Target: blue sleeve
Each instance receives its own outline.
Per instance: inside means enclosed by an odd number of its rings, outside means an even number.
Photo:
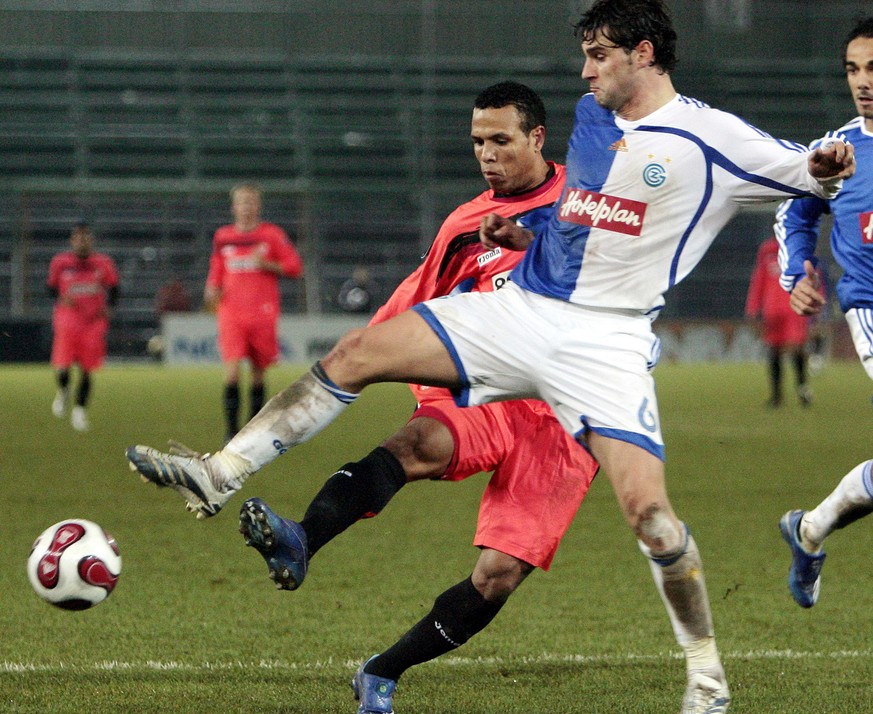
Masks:
[[[774,232],[779,243],[779,262],[781,269],[780,283],[785,290],[790,292],[798,280],[805,276],[804,261],[809,260],[816,264],[815,252],[818,236],[820,219],[822,214],[829,212],[829,201],[815,197],[793,199],[783,202],[777,210]]]
[[[517,219],[517,224],[523,228],[530,230],[536,238],[544,231],[551,218],[554,213],[554,205],[540,207],[526,213]]]

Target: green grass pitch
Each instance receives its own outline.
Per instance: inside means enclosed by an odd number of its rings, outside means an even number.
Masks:
[[[143,484],[127,469],[123,448],[137,442],[162,447],[173,437],[201,450],[215,449],[221,440],[221,369],[112,365],[96,375],[89,433],[80,434],[50,414],[54,380],[47,365],[0,367],[0,623],[0,712],[68,713],[99,712],[272,712],[309,714],[355,712],[349,681],[357,663],[385,647],[428,611],[435,596],[468,574],[476,557],[471,541],[484,475],[459,484],[421,483],[405,488],[378,518],[360,523],[317,554],[304,587],[294,593],[275,591],[260,558],[237,533],[238,496],[219,516],[201,523],[186,513],[178,495]],[[831,364],[812,381],[817,401],[807,410],[788,399],[780,411],[767,410],[763,364],[661,365],[656,371],[667,450],[667,482],[677,513],[691,525],[703,556],[718,638],[734,696],[733,714],[853,714],[873,710],[873,557],[873,518],[832,536],[819,605],[805,612],[792,603],[784,581],[789,561],[776,524],[784,510],[816,504],[848,469],[871,456],[872,386],[858,363]],[[451,655],[409,670],[394,697],[398,714],[635,714],[676,712],[684,685],[684,666],[645,562],[619,514],[607,480],[599,476],[548,573],[533,574],[487,630]],[[358,459],[404,422],[413,404],[405,386],[373,386],[334,425],[250,478],[242,495],[263,497],[282,514],[298,518],[323,481],[344,462]],[[33,539],[47,526],[68,516],[94,519],[117,537],[125,563],[119,585],[106,603],[86,612],[61,612],[38,599],[28,584],[24,567]],[[288,383],[300,370],[284,366],[269,373],[271,392]]]

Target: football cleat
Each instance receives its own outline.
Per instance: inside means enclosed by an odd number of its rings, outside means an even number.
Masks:
[[[360,703],[356,714],[393,714],[392,699],[397,683],[393,680],[365,673],[363,668],[378,655],[374,655],[359,667],[354,676],[351,684],[355,697]]]
[[[199,520],[216,515],[238,488],[230,488],[223,490],[216,486],[214,470],[209,454],[201,455],[190,450],[177,454],[164,453],[148,446],[136,445],[127,448],[126,454],[131,470],[138,472],[143,480],[161,487],[169,487],[181,494],[187,502],[187,509],[195,514]]]
[[[792,560],[788,576],[789,589],[793,598],[801,607],[809,608],[816,604],[819,596],[821,579],[820,574],[826,555],[823,550],[814,554],[808,552],[802,545],[799,530],[800,524],[805,511],[801,510],[793,510],[784,514],[780,521],[780,529],[783,537],[790,547],[792,554]]]
[[[66,412],[68,397],[68,390],[64,389],[58,389],[52,404],[52,412],[55,417],[59,418],[63,418]]]
[[[71,411],[71,424],[74,430],[81,432],[87,431],[90,427],[85,408],[77,405]]]
[[[680,714],[725,714],[730,704],[730,695],[723,671],[719,667],[715,669],[701,670],[689,672],[688,685],[684,697]]]
[[[307,537],[300,523],[282,518],[272,511],[261,498],[251,498],[244,503],[240,511],[240,532],[244,537],[247,546],[254,547],[264,559],[269,569],[269,576],[278,589],[295,590],[302,584],[308,569]]]

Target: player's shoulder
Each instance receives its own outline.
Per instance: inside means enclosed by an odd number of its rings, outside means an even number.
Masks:
[[[270,222],[261,222],[255,231],[256,237],[261,240],[283,241],[288,239],[288,234],[282,227],[277,224]]]
[[[227,224],[218,227],[215,231],[213,237],[214,242],[218,243],[220,242],[224,242],[232,238],[236,234],[235,227],[231,224]]]
[[[844,124],[841,128],[836,129],[835,133],[839,134],[843,134],[854,144],[868,144],[873,146],[873,135],[865,130],[865,121],[863,117],[857,116]]]

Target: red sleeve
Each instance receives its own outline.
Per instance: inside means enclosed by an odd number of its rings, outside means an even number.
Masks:
[[[425,276],[428,271],[429,252],[428,258],[415,271],[405,278],[395,290],[385,304],[380,307],[371,319],[369,324],[375,324],[386,321],[416,304],[432,297],[426,289],[426,281]]]
[[[750,318],[754,318],[761,314],[763,306],[764,296],[769,276],[767,269],[768,255],[765,242],[759,248],[756,257],[756,262],[752,274],[747,295],[745,310],[745,315]]]
[[[296,278],[302,275],[303,271],[303,262],[297,251],[291,242],[286,232],[277,226],[272,243],[273,250],[275,253],[275,258],[281,267],[282,273],[285,277],[292,278]]]
[[[59,277],[61,266],[61,255],[55,255],[50,262],[47,284],[50,288],[57,290],[59,289]]]
[[[457,208],[443,223],[423,261],[416,270],[402,281],[385,304],[377,310],[370,322],[374,324],[388,320],[415,305],[426,300],[448,294],[457,283],[457,274],[440,276],[440,269],[446,253],[448,243],[457,232],[460,225],[457,219],[463,213]],[[475,240],[478,245],[478,232]]]
[[[221,229],[214,234],[212,252],[210,258],[208,274],[206,280],[206,285],[211,287],[222,288],[224,273],[224,262],[221,256],[219,240]]]
[[[117,287],[119,283],[119,277],[116,264],[110,256],[104,256],[104,262],[105,274],[103,284],[105,288]]]

